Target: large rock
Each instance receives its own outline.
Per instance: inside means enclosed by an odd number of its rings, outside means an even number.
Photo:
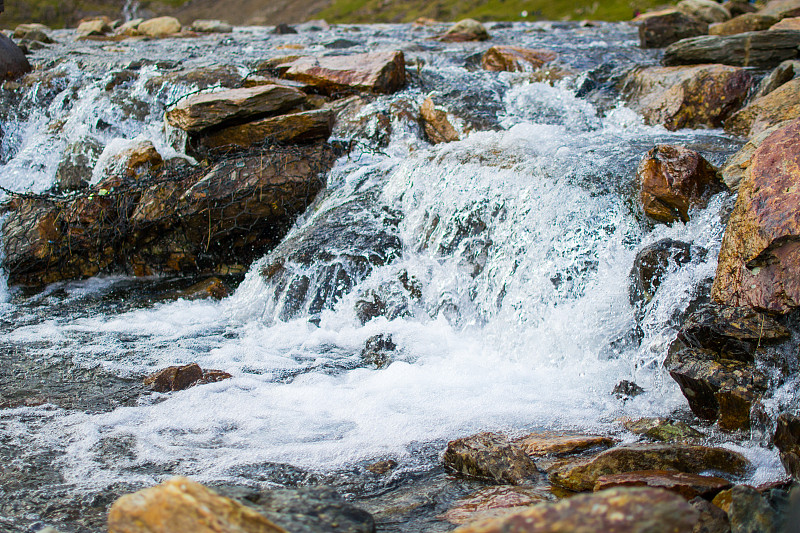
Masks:
[[[640,44],[641,48],[663,48],[682,39],[704,35],[708,33],[708,23],[697,18],[687,15],[676,9],[667,9],[639,15],[633,22],[638,25]]]
[[[733,18],[727,21],[711,24],[708,29],[708,34],[722,36],[733,35],[747,32],[758,31],[770,29],[777,21],[774,17],[753,13],[747,13]]]
[[[473,19],[464,19],[451,26],[439,39],[446,42],[484,41],[491,37],[485,27],[479,22]]]
[[[520,447],[513,444],[503,435],[488,433],[483,433],[460,439],[449,442],[443,457],[443,463],[449,469],[470,477],[491,481],[496,483],[517,484],[528,482],[538,477],[538,470],[535,464]]]
[[[680,496],[665,490],[648,488],[615,488],[591,494],[579,495],[554,503],[539,504],[519,513],[458,528],[454,533],[594,533],[598,532],[635,533],[669,532],[674,533],[691,533],[700,514]]]
[[[405,83],[405,65],[404,56],[401,51],[387,51],[345,56],[301,57],[289,62],[278,65],[281,77],[306,83],[329,95],[358,91],[378,93],[392,93],[400,89]]]
[[[773,441],[780,454],[781,461],[788,474],[792,476],[795,480],[800,481],[800,417],[786,413],[783,413],[778,417]]]
[[[740,185],[739,196],[725,232],[719,257],[717,272],[712,289],[712,298],[719,302],[737,306],[748,306],[784,314],[800,305],[800,213],[797,206],[800,201],[800,189],[797,185],[800,177],[800,119],[772,133],[755,152],[750,167],[750,172]]]
[[[551,473],[550,479],[553,483],[573,491],[592,491],[600,476],[645,470],[663,470],[690,473],[698,473],[708,471],[717,471],[739,476],[747,471],[749,463],[742,455],[726,449],[700,446],[672,444],[636,444],[620,446],[607,450],[592,458],[567,465]]]
[[[172,533],[180,531],[202,533],[287,533],[285,529],[275,524],[257,512],[233,500],[220,496],[215,492],[186,478],[176,477],[160,485],[123,496],[114,503],[109,511],[108,524],[108,533]]]
[[[660,145],[650,150],[640,162],[636,175],[637,185],[640,191],[640,200],[646,215],[659,222],[670,223],[678,221],[689,222],[689,207],[704,207],[710,197],[724,188],[715,168],[697,152],[680,146]]]
[[[179,20],[173,17],[165,16],[151,19],[142,22],[137,26],[136,30],[142,35],[150,37],[162,38],[181,32],[181,25]]]
[[[31,71],[32,69],[23,52],[15,43],[4,34],[0,33],[0,81],[10,80],[15,79]]]
[[[79,37],[103,36],[111,32],[112,30],[111,26],[103,19],[96,19],[83,22],[77,27],[76,32]]]
[[[666,48],[664,53],[663,64],[667,66],[709,64],[707,63],[719,63],[728,65],[761,68],[773,68],[785,60],[797,58],[797,48],[800,43],[800,31],[784,30],[764,30],[725,36],[700,36],[676,42]]]
[[[535,489],[527,487],[507,486],[492,486],[480,490],[460,500],[456,501],[450,509],[439,517],[453,524],[466,524],[488,519],[500,517],[526,510],[532,505],[544,502],[549,499],[541,489]]]
[[[691,67],[650,67],[634,69],[625,79],[622,92],[630,107],[643,115],[645,122],[650,125],[663,124],[669,131],[684,128],[710,127],[715,128],[721,127],[724,121],[742,106],[754,82],[750,74],[743,69],[721,65],[700,65]]]
[[[493,71],[505,71],[514,72],[529,71],[540,68],[546,63],[553,61],[557,58],[557,54],[551,50],[543,49],[531,49],[514,46],[497,45],[490,48],[483,55],[481,59],[481,65],[484,70]]]
[[[16,26],[14,30],[12,35],[14,39],[20,39],[24,38],[26,34],[32,31],[41,31],[48,32],[52,30],[46,25],[38,23],[24,23]]]
[[[737,191],[742,180],[749,174],[753,156],[758,147],[775,131],[780,127],[774,126],[759,133],[753,137],[736,153],[731,156],[720,170],[720,174],[727,187],[732,191]]]
[[[732,483],[725,479],[713,476],[704,476],[690,473],[656,470],[647,470],[600,476],[597,481],[594,488],[595,492],[615,487],[642,487],[661,488],[678,494],[688,500],[700,496],[710,500],[719,492],[731,487]]]
[[[725,130],[730,133],[747,137],[753,137],[770,128],[800,117],[800,79],[795,79],[781,85],[768,94],[752,101],[745,107],[730,117],[725,123]]]
[[[677,4],[677,8],[684,13],[709,23],[718,23],[726,21],[730,19],[731,15],[729,11],[719,3],[712,0],[682,0]]]
[[[208,129],[220,127],[245,120],[274,115],[288,111],[305,102],[306,96],[303,92],[296,88],[273,84],[248,88],[234,89],[213,93],[202,93],[182,100],[165,114],[166,121],[173,126],[193,133]]]

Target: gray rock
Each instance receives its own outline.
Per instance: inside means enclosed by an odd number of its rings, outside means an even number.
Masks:
[[[797,49],[800,44],[800,31],[790,30],[765,30],[726,36],[702,36],[682,40],[672,44],[666,48],[663,60],[664,65],[669,66],[717,63],[729,65],[762,68],[773,68],[783,61],[797,57]]]
[[[754,488],[744,485],[739,485],[731,488],[731,502],[728,512],[731,528],[731,533],[780,533],[785,519],[783,514],[774,509],[766,499]]]
[[[800,61],[796,60],[787,60],[778,65],[774,70],[761,81],[753,98],[759,98],[765,96],[789,81],[800,76]]]
[[[67,192],[79,190],[86,187],[91,179],[94,166],[103,150],[103,145],[94,138],[89,137],[68,146],[56,171],[55,187],[58,192]]]
[[[23,52],[13,41],[4,34],[0,33],[0,81],[15,79],[26,73],[30,72],[32,69]]]

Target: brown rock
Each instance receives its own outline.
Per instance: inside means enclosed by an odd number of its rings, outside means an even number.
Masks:
[[[233,500],[221,496],[209,489],[184,477],[175,477],[160,485],[123,496],[114,503],[109,511],[108,526],[109,533],[170,533],[183,532],[206,533],[287,533],[285,529],[279,527],[257,512]]]
[[[633,433],[638,435],[642,435],[656,441],[688,444],[695,443],[705,435],[683,422],[660,418],[643,418],[636,420],[628,421],[624,423],[624,427]]]
[[[730,509],[731,497],[731,491],[729,488],[728,490],[724,490],[719,493],[713,498],[712,503],[716,506],[722,510],[727,513]]]
[[[769,28],[771,30],[800,30],[800,17],[791,17],[789,18],[785,18],[779,21]]]
[[[203,130],[231,124],[238,121],[274,115],[288,111],[303,103],[306,98],[304,93],[298,89],[280,85],[264,85],[258,87],[235,89],[213,93],[198,94],[181,101],[165,115],[167,122],[173,126],[189,132],[199,132]]]
[[[49,27],[43,24],[37,23],[24,23],[16,26],[13,33],[13,38],[18,39],[22,39],[28,33],[35,30],[47,32],[52,31]]]
[[[491,433],[482,433],[449,442],[443,458],[444,465],[449,469],[467,476],[499,483],[519,484],[537,477],[538,470],[535,464],[524,452],[521,448],[511,443],[505,436]]]
[[[680,496],[661,489],[641,488],[616,488],[591,494],[579,495],[554,503],[539,504],[519,513],[458,528],[455,533],[596,533],[600,532],[629,533],[661,532],[690,533],[700,514]]]
[[[697,497],[688,502],[700,513],[700,517],[692,533],[731,533],[730,524],[728,518],[727,513],[718,507],[701,497]]]
[[[774,17],[753,13],[747,13],[733,18],[727,21],[709,25],[708,32],[711,35],[731,35],[754,31],[766,30],[772,27],[778,21]]]
[[[404,56],[401,51],[388,51],[344,56],[304,57],[279,65],[281,77],[306,83],[315,87],[328,95],[351,92],[393,93],[401,88],[405,83],[405,65]]]
[[[677,8],[684,13],[704,21],[710,24],[715,23],[723,22],[730,19],[731,15],[726,8],[713,0],[682,0],[677,4]]]
[[[624,80],[623,94],[631,108],[642,114],[647,124],[663,124],[667,129],[672,130],[689,127],[720,127],[725,119],[740,108],[753,84],[753,80],[749,73],[742,69],[720,65],[701,65],[690,67],[650,67],[634,69]]]
[[[762,30],[724,36],[713,35],[696,37],[682,40],[672,44],[665,49],[662,63],[667,66],[688,65],[696,65],[712,63],[765,69],[775,67],[783,61],[797,57],[797,48],[800,43],[800,32],[785,30]]]
[[[15,79],[29,72],[31,72],[32,68],[21,49],[10,39],[4,34],[0,34],[0,81],[11,80]]]
[[[375,474],[380,475],[384,475],[395,469],[398,465],[398,463],[391,459],[376,462],[366,467],[367,470]]]
[[[772,133],[755,152],[748,177],[741,183],[737,202],[725,232],[719,257],[716,277],[712,289],[712,299],[730,305],[749,306],[768,311],[785,313],[800,305],[800,276],[798,272],[800,257],[800,212],[797,208],[800,197],[800,189],[797,185],[800,178],[800,119]]]
[[[425,132],[430,142],[436,144],[456,141],[460,140],[460,135],[451,122],[446,111],[440,108],[436,108],[433,99],[429,97],[425,100],[420,108],[420,114],[423,120]]]
[[[714,167],[697,152],[679,146],[661,145],[650,150],[641,161],[637,170],[637,184],[640,190],[640,200],[646,215],[660,222],[669,223],[680,220],[686,223],[689,219],[689,207],[704,207],[709,197],[725,188]]]
[[[514,46],[505,46],[499,45],[490,47],[483,55],[481,61],[481,65],[484,70],[493,71],[504,71],[515,72],[528,71],[540,68],[546,63],[553,61],[557,58],[557,54],[551,50],[543,49],[530,49]]]
[[[522,448],[525,453],[530,456],[563,455],[579,453],[592,450],[609,448],[614,445],[614,441],[608,437],[548,432],[538,432],[529,434],[514,441],[514,444]]]
[[[179,366],[171,366],[156,373],[148,376],[144,380],[144,384],[156,392],[180,391],[188,388],[200,381],[203,376],[203,372],[199,365],[195,363],[189,365]]]
[[[783,84],[765,96],[755,99],[742,109],[730,117],[725,123],[725,130],[730,133],[747,137],[752,137],[772,127],[781,125],[785,122],[800,117],[800,79],[794,79]]]
[[[780,453],[780,457],[786,471],[790,475],[796,480],[800,480],[800,417],[787,413],[783,413],[777,418],[775,434],[773,441]]]
[[[710,470],[716,470],[735,475],[742,475],[750,463],[740,454],[725,449],[691,445],[668,444],[621,445],[605,451],[590,459],[569,465],[552,473],[550,477],[551,482],[572,491],[590,491],[601,476],[643,470],[664,470],[691,473],[697,473]]]
[[[800,1],[796,0],[774,0],[767,2],[766,6],[758,12],[765,15],[773,16],[779,19],[782,19],[790,17],[800,17]]]
[[[759,133],[753,137],[735,154],[731,156],[720,170],[720,174],[727,187],[732,191],[737,191],[742,180],[749,175],[752,158],[756,150],[779,126],[773,126]]]
[[[456,23],[443,34],[439,39],[446,42],[484,41],[491,37],[485,27],[479,22],[473,19],[465,19]]]
[[[194,284],[186,289],[178,292],[174,297],[189,300],[194,300],[210,298],[220,300],[232,294],[231,289],[219,277],[212,277]]]
[[[550,500],[552,496],[540,489],[535,489],[527,487],[503,486],[494,486],[482,489],[461,500],[456,501],[448,511],[439,517],[451,523],[461,525],[492,518],[496,518],[523,511],[532,505]]]
[[[633,22],[638,26],[640,44],[641,48],[662,48],[682,39],[708,34],[708,23],[699,19],[685,14],[676,9],[667,9],[643,14],[635,18]]]
[[[162,157],[150,141],[142,141],[122,151],[117,157],[118,164],[122,166],[124,176],[137,179],[143,177],[156,167],[163,163]]]
[[[732,487],[732,483],[723,478],[678,472],[658,470],[649,470],[647,471],[636,471],[619,474],[606,475],[599,477],[594,487],[595,492],[615,487],[642,487],[661,488],[680,495],[689,501],[698,496],[709,499],[722,490]]]
[[[181,32],[181,25],[177,18],[165,16],[146,20],[138,25],[136,29],[140,34],[151,37],[161,38]]]

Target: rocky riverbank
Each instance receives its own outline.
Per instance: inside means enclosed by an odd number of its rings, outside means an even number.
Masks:
[[[137,138],[120,149],[88,135],[63,147],[51,188],[8,193],[3,208],[3,265],[9,283],[35,293],[47,284],[105,276],[177,276],[206,280],[168,298],[224,297],[231,293],[218,278],[244,273],[273,290],[276,319],[288,321],[302,315],[317,323],[351,292],[359,324],[388,324],[424,304],[426,279],[403,268],[386,284],[364,289],[359,285],[377,269],[398,262],[408,250],[397,232],[402,216],[385,205],[373,207],[380,193],[366,188],[327,211],[320,207],[342,162],[391,148],[391,136],[406,136],[412,153],[436,145],[442,158],[448,146],[504,129],[503,117],[492,108],[494,98],[425,74],[420,49],[454,59],[458,67],[491,79],[564,88],[610,115],[626,106],[659,131],[725,129],[736,148],[722,161],[716,152],[669,142],[642,148],[632,168],[631,209],[649,231],[696,223],[711,203],[727,198],[718,214],[724,229],[715,273],[670,320],[669,336],[656,355],[663,372],[678,384],[689,408],[679,416],[622,418],[612,421],[613,433],[492,431],[444,442],[424,443],[422,454],[442,462],[421,476],[390,458],[358,463],[353,501],[354,487],[332,475],[315,477],[287,465],[266,479],[291,488],[219,483],[210,488],[180,476],[151,487],[109,487],[91,502],[59,507],[48,516],[47,498],[41,495],[28,529],[48,522],[64,530],[102,529],[107,508],[109,531],[373,531],[377,529],[463,531],[790,531],[800,520],[800,414],[797,409],[799,284],[800,101],[795,89],[800,31],[791,29],[800,2],[777,0],[752,13],[749,4],[682,0],[675,9],[642,15],[633,21],[639,32],[642,64],[582,64],[562,48],[516,46],[512,28],[470,22],[403,28],[417,39],[390,47],[338,38],[319,41],[324,25],[269,30],[269,35],[302,35],[303,42],[276,41],[265,57],[198,66],[213,47],[232,47],[238,30],[219,22],[198,22],[188,28],[166,18],[117,24],[105,19],[85,21],[75,30],[54,31],[33,24],[18,28],[12,37],[29,55],[27,60],[8,38],[3,43],[6,96],[21,103],[35,89],[39,104],[62,90],[67,73],[59,67],[70,54],[83,55],[86,69],[105,69],[98,92],[112,95],[129,116],[156,116],[165,137]],[[709,249],[665,237],[637,251],[629,276],[629,303],[634,321],[600,353],[605,359],[641,343],[651,325],[649,314],[667,275],[709,259]],[[463,251],[460,270],[472,280],[484,274],[491,246],[484,219],[464,216],[437,246],[440,254]],[[143,383],[163,395],[220,386],[244,375],[192,365],[171,366]],[[346,365],[377,371],[407,360],[389,333],[370,336]],[[757,465],[740,452],[753,440],[779,456],[787,477],[754,483]],[[134,54],[162,42],[180,42],[196,62],[109,58],[109,54]],[[624,405],[646,391],[622,376],[612,394]],[[424,249],[442,222],[432,216],[420,224]],[[491,161],[491,150],[466,162],[504,167],[514,162]],[[150,397],[137,381],[124,399]],[[24,399],[5,402],[4,410],[34,407]],[[355,229],[356,214],[370,213],[368,229]],[[10,522],[23,518],[23,509],[6,504]],[[558,274],[551,286],[569,286],[570,276]],[[136,446],[117,441],[122,458]],[[286,237],[298,218],[310,222]],[[182,472],[156,469],[156,479]],[[440,302],[431,317],[447,315]],[[334,486],[311,489],[315,481]]]

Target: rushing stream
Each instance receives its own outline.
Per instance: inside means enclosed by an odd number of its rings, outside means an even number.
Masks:
[[[402,92],[377,98],[361,113],[392,116],[391,132],[381,145],[363,129],[353,151],[339,160],[327,178],[327,187],[279,247],[249,267],[234,294],[220,301],[162,300],[160,294],[192,284],[192,280],[111,276],[54,285],[38,291],[3,287],[0,341],[0,530],[25,531],[52,522],[65,531],[102,530],[101,515],[112,496],[182,473],[205,483],[250,485],[330,483],[355,500],[365,502],[418,481],[442,499],[413,520],[383,521],[382,530],[448,529],[432,518],[469,487],[446,485],[437,462],[447,440],[488,429],[517,434],[536,429],[574,429],[634,440],[617,421],[622,417],[690,416],[684,397],[661,365],[680,315],[703,291],[714,272],[730,195],[719,194],[687,224],[653,225],[642,216],[633,187],[635,168],[644,152],[659,142],[689,145],[718,165],[741,144],[719,130],[668,130],[649,126],[617,100],[613,82],[635,64],[657,64],[659,52],[639,49],[634,29],[620,23],[583,28],[574,23],[489,25],[493,43],[555,49],[566,77],[554,83],[535,81],[529,73],[485,73],[477,63],[486,43],[447,44],[427,39],[442,29],[406,25],[340,26],[317,31],[309,24],[296,35],[272,35],[269,28],[237,28],[234,33],[187,39],[75,43],[73,31],[53,31],[59,43],[33,53],[31,61],[59,74],[3,94],[0,187],[39,194],[50,188],[66,145],[89,136],[106,148],[97,157],[95,175],[133,140],[150,139],[165,158],[182,154],[163,120],[164,106],[194,89],[188,85],[148,83],[176,69],[230,64],[245,75],[264,59],[296,52],[285,45],[305,45],[303,53],[336,54],[395,48],[405,51],[410,81]],[[638,319],[629,301],[629,274],[637,250],[668,236],[708,250],[669,275]],[[141,377],[166,366],[193,362],[232,373],[235,378],[166,395],[143,391]],[[433,146],[426,142],[412,111],[431,93],[474,131],[461,141]],[[735,447],[756,463],[753,483],[776,479],[782,472],[776,454],[747,439]],[[361,359],[366,340],[376,335],[392,336],[391,364],[379,369]],[[364,466],[390,457],[400,464],[389,477],[377,479]],[[646,393],[624,400],[611,393],[620,380],[635,381]],[[108,88],[116,73],[134,62],[136,75]],[[382,317],[363,316],[364,305],[380,300]],[[282,275],[267,279],[262,271],[280,260]],[[350,141],[354,133],[339,127],[334,135]]]

